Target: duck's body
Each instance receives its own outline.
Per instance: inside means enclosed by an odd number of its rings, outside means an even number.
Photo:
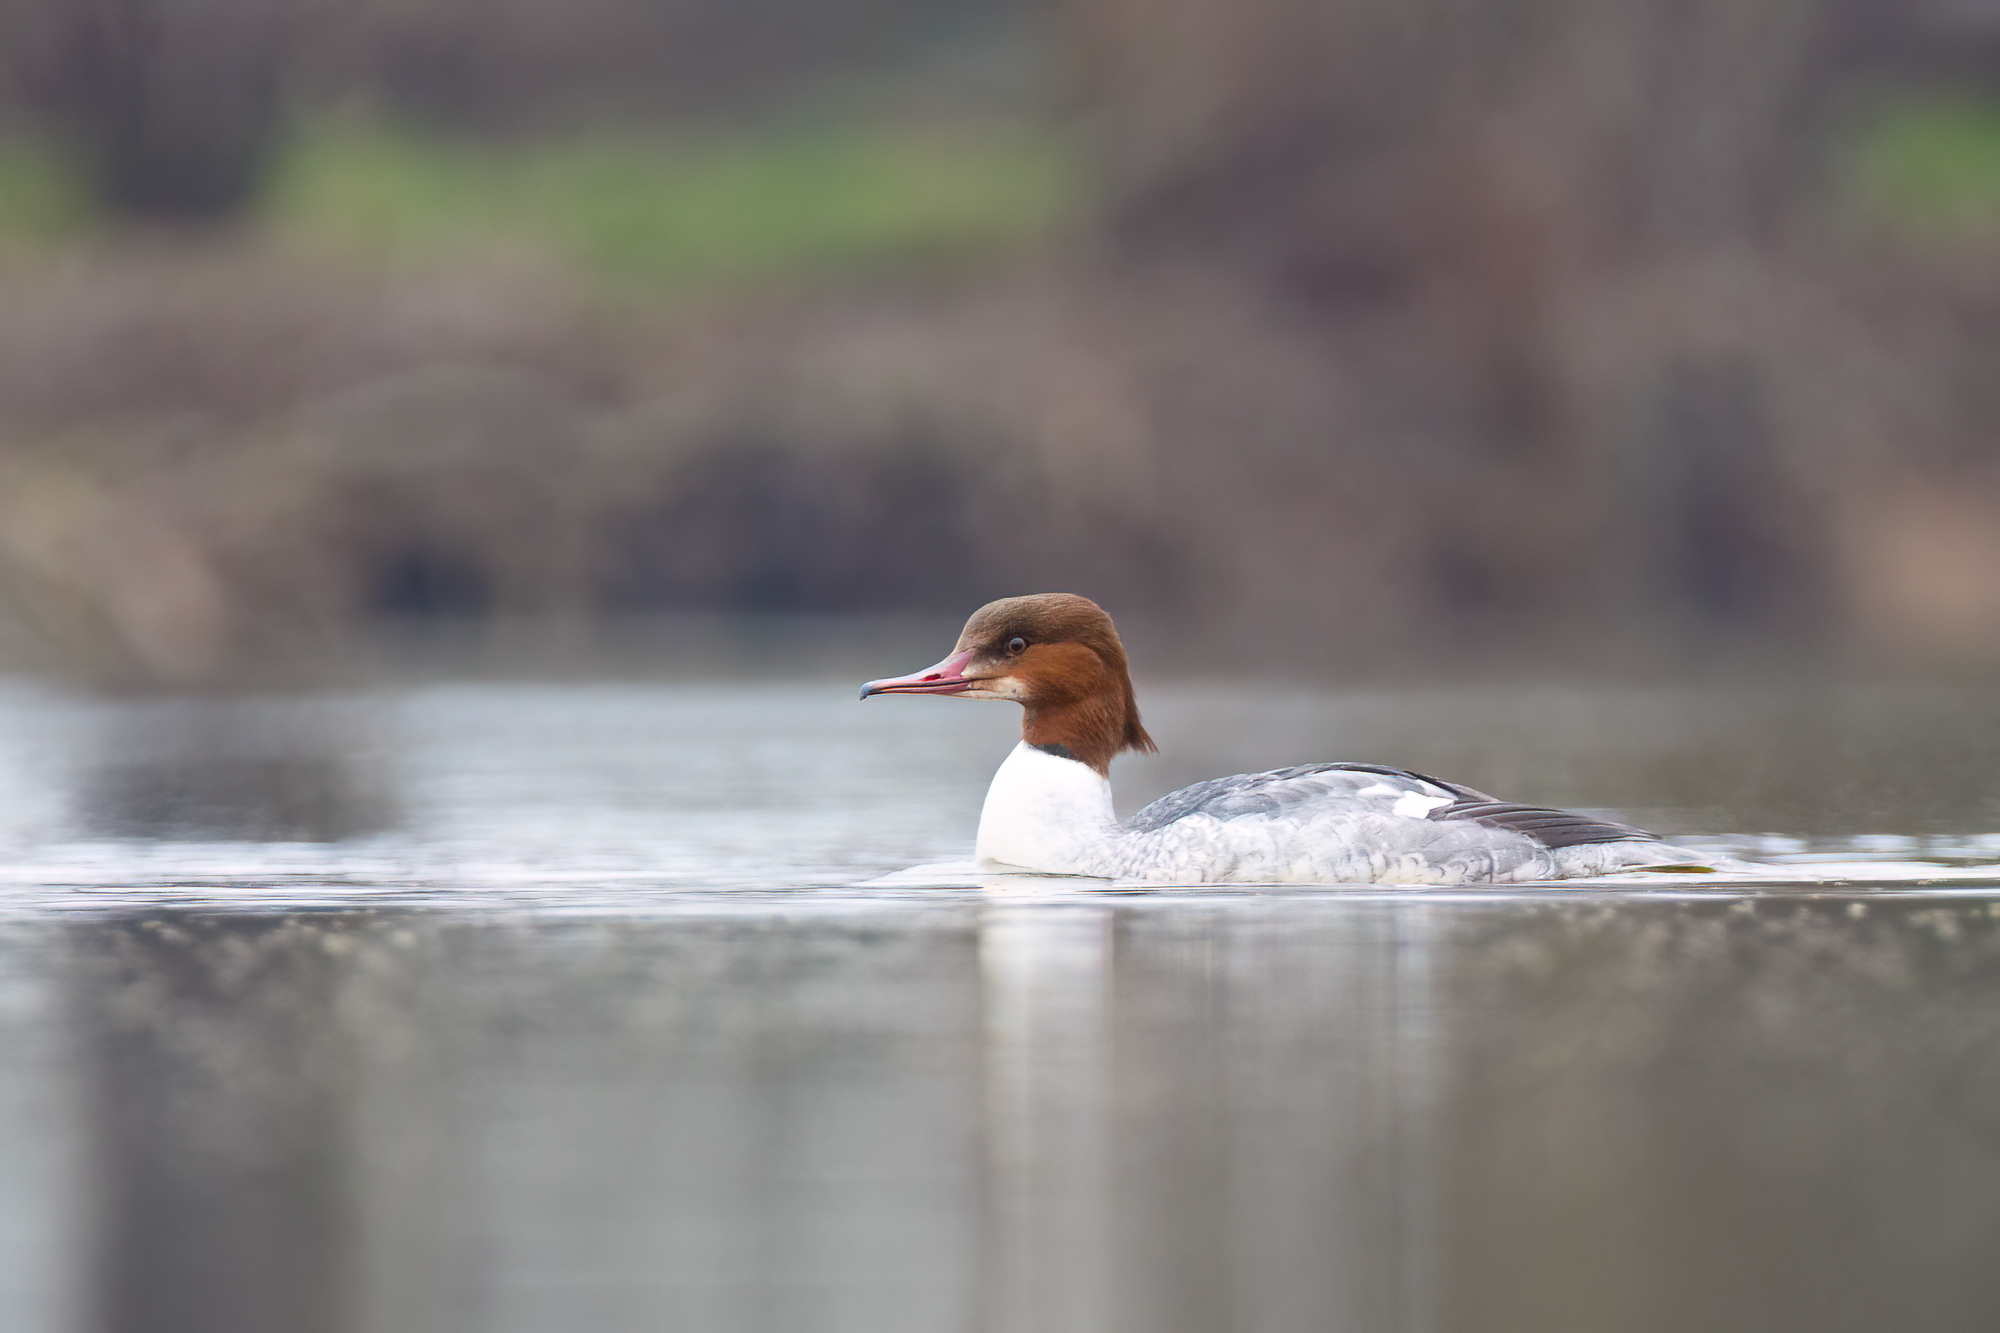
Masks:
[[[1508,805],[1468,788],[1392,768],[1360,764],[1317,764],[1210,780],[1164,796],[1122,823],[1113,814],[1110,782],[1088,766],[1021,742],[997,771],[982,812],[976,850],[981,861],[1054,872],[1172,883],[1513,883],[1602,874],[1639,866],[1688,863],[1688,856],[1640,830],[1567,812]]]
[[[982,861],[1021,869],[1165,883],[1521,883],[1688,863],[1696,858],[1642,830],[1572,812],[1503,803],[1470,788],[1399,769],[1366,764],[1324,763],[1211,780],[1171,793],[1122,822],[1114,814],[1107,766],[1121,750],[1155,748],[1139,721],[1123,651],[1109,617],[1091,601],[1064,593],[995,601],[973,615],[951,656],[925,672],[867,683],[861,693],[927,693],[1012,700],[1024,704],[1023,739],[995,775],[980,820],[976,852]]]

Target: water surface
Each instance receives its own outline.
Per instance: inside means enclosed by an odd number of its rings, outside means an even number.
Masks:
[[[1169,753],[1118,771],[1124,809],[1196,777],[1325,756],[1402,762],[1522,798],[1610,807],[1707,846],[1781,862],[1780,876],[1502,892],[1322,888],[1112,891],[1047,879],[872,885],[905,865],[965,858],[986,778],[1011,741],[1011,709],[932,700],[853,701],[847,684],[443,686],[313,701],[100,702],[12,687],[0,710],[0,1328],[28,1330],[710,1330],[749,1333],[1317,1333],[1321,1330],[1949,1330],[2000,1327],[2000,828],[1992,699],[1970,690],[1665,691],[1529,688],[1324,694],[1275,688],[1148,688],[1148,722]]]

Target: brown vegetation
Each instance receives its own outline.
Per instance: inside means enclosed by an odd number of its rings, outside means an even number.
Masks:
[[[417,614],[554,621],[658,610],[958,610],[1026,587],[1084,588],[1120,609],[1168,612],[1191,632],[1235,631],[1262,650],[1354,659],[1445,647],[1484,649],[1634,635],[1647,646],[1756,638],[1993,653],[2000,571],[2000,488],[1984,442],[2000,421],[1982,368],[2000,281],[1917,294],[1923,272],[1832,281],[1690,266],[1633,291],[1604,290],[1541,336],[1561,338],[1579,439],[1640,441],[1634,455],[1585,454],[1558,469],[1534,445],[1466,447],[1408,401],[1383,405],[1381,360],[1330,357],[1325,340],[1215,280],[1133,287],[1045,269],[966,286],[796,294],[763,307],[643,314],[591,305],[549,275],[490,269],[389,279],[162,252],[5,278],[8,336],[0,339],[0,585],[54,660],[111,680],[192,684],[338,672],[356,629]],[[1440,377],[1434,409],[1446,424],[1460,387]]]
[[[396,274],[281,258],[249,244],[117,243],[0,273],[0,587],[51,657],[107,679],[192,685],[325,671],[365,627],[413,615],[556,621],[672,609],[953,611],[1023,589],[1074,588],[1123,611],[1158,609],[1194,632],[1329,658],[1606,642],[1703,650],[1749,643],[2000,657],[2000,408],[1990,370],[2000,315],[2000,255],[1903,251],[1831,223],[1820,192],[1828,127],[1849,89],[1847,7],[1827,1],[1354,0],[1306,6],[1213,0],[1072,0],[1065,10],[1072,93],[1102,168],[1098,226],[1055,251],[952,277],[856,278],[660,304],[606,302],[561,273],[473,261]]]
[[[1096,382],[1046,283],[992,291],[795,296],[770,308],[635,314],[587,304],[550,276],[491,269],[378,278],[248,263],[242,255],[158,251],[84,263],[65,273],[22,268],[4,282],[15,337],[0,340],[0,561],[10,598],[62,661],[117,680],[192,683],[335,669],[352,630],[407,614],[555,619],[691,608],[811,611],[961,606],[991,590],[1083,576],[1150,600],[1178,587],[1144,492],[1095,441],[1103,413],[1123,410],[1118,386]]]
[[[1292,429],[1279,453],[1327,468],[1316,497],[1360,489],[1384,537],[1314,530],[1314,513],[1285,514],[1282,459],[1215,478],[1237,511],[1271,515],[1238,556],[1335,568],[1388,544],[1390,619],[1463,626],[1499,620],[1540,634],[1580,625],[1700,641],[1845,642],[1885,638],[1882,606],[1944,606],[1911,590],[1857,596],[1857,569],[1880,582],[1888,527],[1875,502],[1907,481],[1982,496],[1996,418],[1964,397],[1991,342],[1967,314],[1992,307],[1992,258],[1954,265],[1961,288],[1947,295],[1912,257],[1875,254],[1828,211],[1828,163],[1837,121],[1882,74],[1860,38],[1913,30],[1911,18],[1827,0],[1698,0],[1351,0],[1337,5],[1261,5],[1249,22],[1228,0],[1075,0],[1077,86],[1103,152],[1111,268],[1125,283],[1208,282],[1282,327],[1299,383],[1318,382],[1322,439]],[[2000,647],[1990,624],[1929,624],[1929,612],[1893,617],[1919,640]],[[1966,521],[1954,554],[1974,587],[2000,573],[2000,550]],[[1240,578],[1253,621],[1279,617],[1296,580]],[[1261,386],[1238,391],[1235,415],[1268,396]]]

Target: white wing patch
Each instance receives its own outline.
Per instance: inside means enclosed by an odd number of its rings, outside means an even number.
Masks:
[[[1397,815],[1414,818],[1427,818],[1432,810],[1453,803],[1451,796],[1429,796],[1419,793],[1409,792],[1398,796],[1392,807],[1392,812]]]
[[[1454,798],[1448,795],[1434,795],[1412,790],[1406,785],[1393,785],[1387,782],[1376,782],[1356,790],[1352,795],[1357,799],[1388,799],[1389,812],[1397,816],[1426,819],[1432,810],[1450,804]]]

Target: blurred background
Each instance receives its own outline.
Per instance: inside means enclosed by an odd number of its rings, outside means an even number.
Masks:
[[[0,1047],[0,1328],[100,1333],[637,1330],[1553,1333],[1865,1333],[2000,1328],[2000,303],[2000,0],[0,0]],[[1598,894],[1105,893],[1029,884],[859,885],[916,863],[963,859],[1015,711],[854,699],[850,684],[932,662],[980,601],[1062,588],[1100,599],[1134,643],[1162,753],[1121,767],[1121,810],[1203,777],[1332,757],[1407,763],[1524,800],[1589,806],[1800,877]]]
[[[1337,667],[1507,655],[1691,660],[1744,653],[1976,669],[2000,650],[2000,0],[197,0],[0,0],[0,662],[127,688],[209,688],[342,677],[394,638],[445,632],[488,653],[675,613],[963,613],[985,598],[1051,587],[1088,592],[1195,665],[1277,655]]]

